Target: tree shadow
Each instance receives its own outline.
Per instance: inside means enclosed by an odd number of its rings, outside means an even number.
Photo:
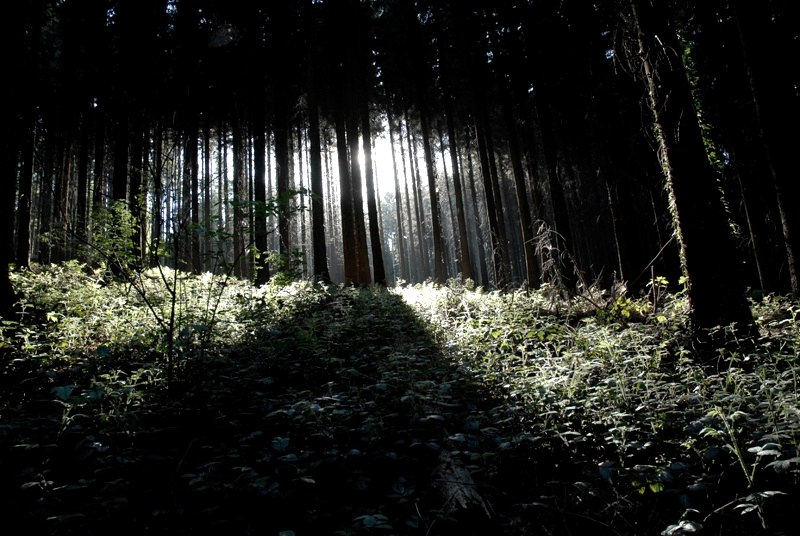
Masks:
[[[241,344],[219,350],[225,358],[185,360],[180,382],[170,397],[119,385],[129,398],[118,397],[115,409],[109,399],[94,402],[90,385],[77,385],[60,400],[42,388],[36,400],[19,400],[11,420],[7,420],[2,441],[4,488],[8,497],[6,519],[22,533],[63,534],[97,534],[108,531],[190,534],[219,530],[232,534],[437,534],[464,533],[464,526],[492,528],[494,519],[471,475],[480,465],[481,447],[487,440],[480,430],[490,426],[492,401],[442,357],[427,327],[399,297],[382,287],[337,289],[326,302],[302,307],[277,321],[266,321]]]
[[[245,322],[254,328],[243,342],[186,358],[178,372],[181,381],[169,395],[120,382],[101,399],[93,400],[90,385],[78,385],[59,400],[48,391],[47,370],[25,380],[45,388],[6,407],[0,432],[0,488],[8,498],[3,504],[7,534],[91,535],[105,533],[202,534],[221,531],[230,534],[423,534],[658,534],[686,510],[676,495],[652,494],[625,505],[595,463],[604,446],[589,440],[567,449],[557,435],[531,436],[531,423],[523,421],[518,402],[502,399],[439,347],[429,325],[396,294],[382,287],[332,289],[325,300],[277,303],[280,317],[254,306]]]

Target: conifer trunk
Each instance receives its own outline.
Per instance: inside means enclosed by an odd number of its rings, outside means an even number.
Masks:
[[[668,24],[668,14],[660,0],[630,0],[642,71],[648,94],[648,102],[652,113],[663,172],[672,205],[675,230],[680,244],[684,272],[687,277],[691,322],[696,333],[736,323],[746,330],[752,329],[753,318],[744,294],[744,286],[739,277],[739,267],[719,191],[706,152],[693,103],[691,90],[681,58],[676,53],[680,49]]]

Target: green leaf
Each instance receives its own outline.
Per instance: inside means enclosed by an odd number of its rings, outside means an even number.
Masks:
[[[793,457],[793,458],[782,460],[777,460],[767,464],[767,467],[772,467],[773,470],[778,473],[782,473],[790,469],[794,466],[800,465],[800,457]]]
[[[75,385],[66,385],[64,386],[57,386],[52,388],[51,390],[60,400],[65,401],[69,400],[75,388]]]
[[[272,448],[278,452],[283,452],[288,448],[290,441],[288,438],[281,437],[277,437],[272,440]]]

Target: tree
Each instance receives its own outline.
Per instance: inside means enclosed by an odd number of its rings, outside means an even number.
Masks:
[[[704,145],[684,64],[678,52],[681,48],[669,23],[670,17],[663,0],[630,0],[631,14],[638,48],[637,57],[648,93],[648,103],[653,116],[654,129],[659,149],[659,156],[673,211],[675,231],[679,240],[691,311],[692,328],[699,334],[723,325],[737,324],[746,331],[752,327],[753,319],[739,274],[739,267],[718,187]]]
[[[370,247],[372,252],[373,278],[374,282],[381,285],[386,285],[386,276],[378,217],[378,213],[372,157],[370,117],[368,106],[365,100],[362,112],[362,142],[363,150],[369,227]]]
[[[323,191],[322,148],[320,133],[320,117],[318,97],[318,85],[319,81],[316,75],[316,55],[319,45],[314,38],[309,37],[307,58],[308,62],[307,75],[308,92],[309,150],[309,169],[312,198],[311,202],[312,218],[313,277],[322,282],[330,282],[330,277],[325,236],[325,199]],[[306,5],[306,27],[307,35],[315,36],[316,25],[312,24],[313,18],[313,1],[309,1]]]

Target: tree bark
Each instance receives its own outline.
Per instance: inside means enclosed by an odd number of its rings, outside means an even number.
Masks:
[[[519,215],[519,222],[522,240],[522,248],[525,264],[526,281],[528,288],[538,288],[540,283],[540,275],[539,262],[534,241],[532,213],[528,199],[528,195],[517,129],[513,114],[511,99],[508,95],[504,95],[504,100],[502,104],[504,120],[505,120],[508,138],[509,154],[512,166],[516,198]]]
[[[322,153],[321,147],[319,110],[316,97],[316,90],[312,87],[309,94],[309,167],[312,197],[312,234],[313,274],[315,279],[322,282],[330,282],[325,234],[325,198],[323,190]]]
[[[254,203],[254,244],[257,251],[257,256],[255,264],[255,285],[263,285],[269,281],[268,250],[267,238],[266,189],[266,161],[267,157],[265,111],[261,101],[263,97],[256,94],[252,120],[254,152],[254,191],[253,195]]]
[[[648,94],[648,102],[652,113],[663,172],[672,205],[675,229],[681,248],[683,267],[687,280],[691,322],[695,333],[701,335],[709,330],[736,323],[746,331],[752,330],[753,320],[739,275],[739,267],[717,184],[706,153],[695,110],[691,90],[681,58],[677,53],[680,49],[668,22],[668,13],[660,1],[629,0],[639,48],[638,55]]]
[[[17,143],[20,133],[25,131],[24,127],[20,125],[13,109],[13,102],[8,101],[0,105],[3,109],[2,134],[2,144],[0,158],[0,210],[0,319],[11,319],[16,298],[10,279],[10,266],[13,261],[14,207],[16,192],[17,156],[18,150]]]
[[[445,271],[444,263],[442,231],[440,219],[440,207],[437,182],[430,140],[431,133],[426,112],[420,109],[421,132],[424,156],[427,174],[429,194],[431,205],[431,223],[433,242],[434,264],[434,282],[440,284],[444,282],[446,276]]]
[[[361,116],[362,144],[364,157],[364,161],[370,241],[370,246],[372,253],[373,279],[376,284],[386,285],[386,277],[378,216],[378,205],[376,196],[373,163],[372,158],[372,146],[369,109],[368,103],[365,99],[362,105]]]
[[[352,200],[352,206],[354,229],[354,239],[357,280],[357,285],[368,285],[371,281],[365,219],[363,205],[362,170],[359,161],[359,155],[360,151],[358,129],[359,122],[356,103],[352,102],[345,122],[347,141],[349,150]]]
[[[340,181],[340,202],[342,237],[343,267],[345,284],[357,284],[359,279],[355,240],[355,224],[353,206],[354,202],[353,198],[352,179],[350,167],[350,161],[345,122],[344,111],[339,102],[337,108],[334,112],[336,135],[339,177]]]
[[[456,207],[456,220],[459,243],[459,263],[461,274],[464,280],[474,278],[471,259],[471,250],[468,237],[464,199],[460,169],[456,132],[454,124],[452,102],[451,96],[445,95],[445,110],[447,134],[449,142],[449,153],[452,169],[453,191]]]
[[[238,277],[244,277],[245,271],[243,262],[245,251],[246,215],[244,207],[246,199],[245,184],[245,160],[241,122],[235,114],[232,126],[232,156],[233,166],[232,189],[232,204],[233,216],[232,241],[233,245],[232,254],[234,266],[233,273]]]
[[[397,162],[394,135],[393,119],[390,113],[387,119],[389,141],[391,152],[395,192],[395,209],[397,229],[398,258],[399,274],[400,280],[409,281],[408,258],[406,250],[405,227],[403,220],[403,198],[401,190]],[[397,276],[394,281],[397,282]]]
[[[90,111],[86,110],[81,114],[80,138],[78,150],[77,189],[75,233],[84,240],[88,235],[86,227],[88,222],[87,201],[89,157],[90,123]]]
[[[19,188],[17,202],[18,225],[17,240],[16,262],[18,267],[25,268],[29,266],[31,253],[31,208],[34,161],[35,129],[32,115],[29,110],[23,117],[23,123],[20,130],[22,134],[21,160],[22,166],[19,179]]]

